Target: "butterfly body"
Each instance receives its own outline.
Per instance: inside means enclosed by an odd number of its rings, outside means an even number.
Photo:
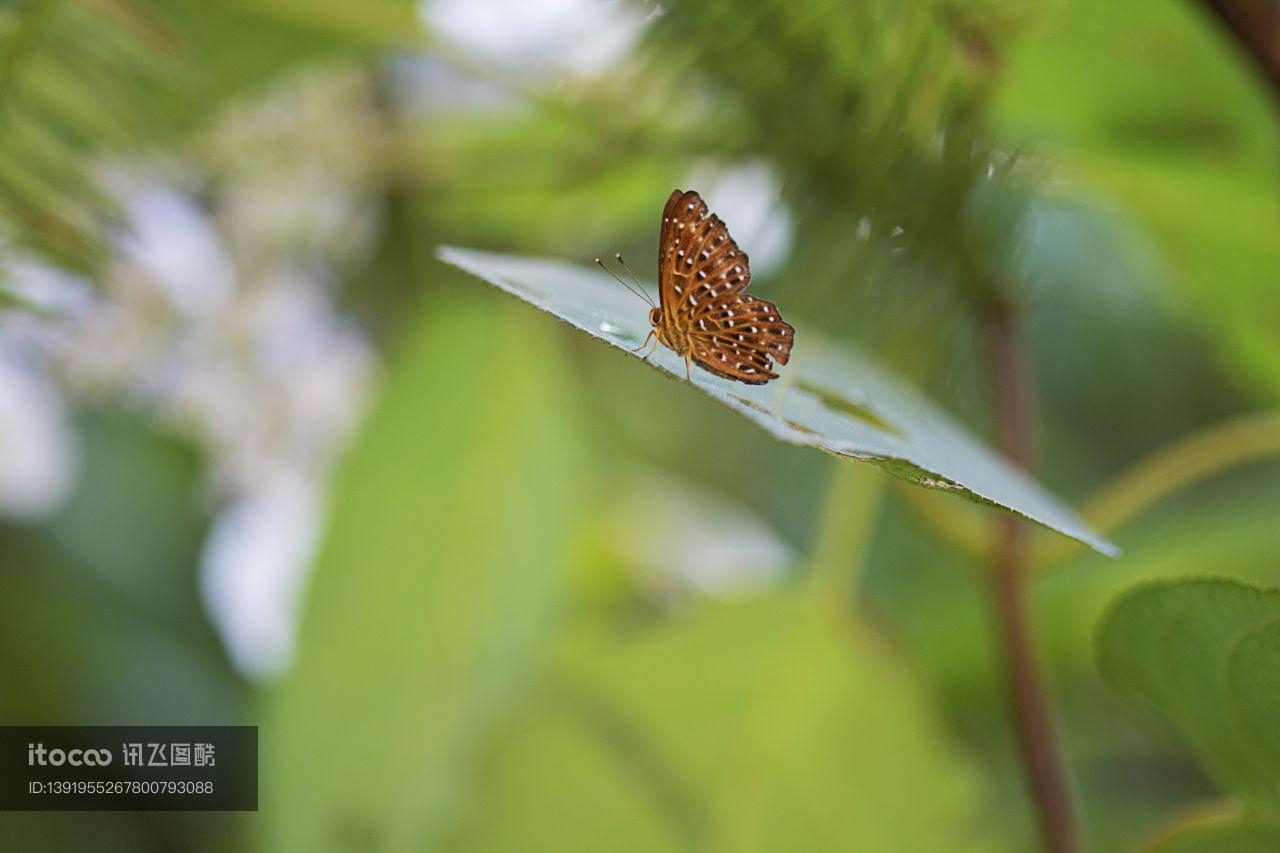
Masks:
[[[659,343],[674,351],[679,355],[683,356],[691,350],[691,344],[687,336],[673,323],[668,321],[660,308],[655,308],[650,311],[649,320]]]
[[[764,384],[778,376],[772,367],[788,362],[795,330],[782,319],[775,305],[744,293],[750,279],[749,260],[729,234],[724,222],[711,213],[697,192],[674,190],[664,207],[659,249],[659,306],[650,311],[651,337],[685,359],[687,372],[690,361],[716,375],[750,384]]]

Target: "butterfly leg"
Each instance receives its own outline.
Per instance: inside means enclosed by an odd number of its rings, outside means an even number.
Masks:
[[[651,330],[648,335],[640,345],[635,348],[628,350],[631,352],[637,352],[639,351],[649,344],[650,340],[655,336],[656,332],[655,330]]]
[[[647,361],[648,357],[655,351],[658,345],[658,341],[655,335],[654,342],[648,353],[646,353],[642,360]]]
[[[691,355],[687,352],[685,356],[686,372],[686,380],[691,382]]]

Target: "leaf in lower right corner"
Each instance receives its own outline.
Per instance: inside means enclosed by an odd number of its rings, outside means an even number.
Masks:
[[[1098,634],[1099,669],[1112,683],[1145,697],[1175,726],[1222,785],[1255,810],[1280,815],[1280,735],[1274,722],[1280,718],[1280,592],[1222,579],[1191,579],[1141,586],[1121,598],[1104,618]]]

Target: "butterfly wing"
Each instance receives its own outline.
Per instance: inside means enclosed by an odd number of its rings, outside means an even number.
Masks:
[[[674,191],[664,207],[659,260],[659,290],[663,316],[670,329],[687,336],[692,357],[709,372],[749,384],[763,384],[778,376],[772,369],[770,358],[783,365],[788,362],[795,330],[783,320],[774,304],[743,293],[750,281],[749,259],[729,234],[726,224],[710,211],[698,193]]]
[[[664,207],[659,246],[659,299],[665,323],[671,328],[678,316],[677,304],[686,297],[690,274],[685,259],[691,257],[688,252],[694,231],[709,213],[706,204],[696,192],[683,192],[678,189],[673,191]]]
[[[782,319],[775,304],[744,294],[738,294],[730,297],[713,299],[694,323],[690,335],[693,358],[703,367],[714,373],[749,384],[764,384],[779,376],[772,368],[771,358],[779,364],[788,363],[794,336],[794,328]]]

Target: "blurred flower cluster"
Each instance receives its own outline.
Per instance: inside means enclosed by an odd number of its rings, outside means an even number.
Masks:
[[[0,512],[14,518],[36,518],[54,511],[75,486],[76,450],[69,412],[82,402],[123,405],[139,410],[192,440],[206,460],[208,493],[215,517],[202,564],[205,599],[238,664],[249,673],[271,673],[288,661],[294,603],[320,527],[325,482],[364,405],[376,367],[374,352],[359,328],[336,308],[338,271],[369,254],[376,231],[376,212],[366,192],[374,121],[364,74],[332,71],[294,80],[268,97],[232,111],[198,140],[186,161],[144,168],[119,161],[104,167],[102,180],[125,214],[106,276],[98,285],[28,259],[5,270],[5,288],[29,309],[0,313],[0,436],[25,452],[5,454],[0,471]]]

